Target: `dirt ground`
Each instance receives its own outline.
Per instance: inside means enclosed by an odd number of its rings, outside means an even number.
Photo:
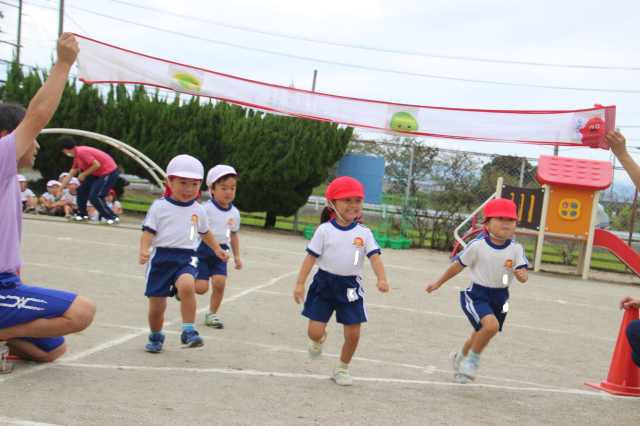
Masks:
[[[378,293],[373,272],[368,263],[363,277],[370,322],[364,325],[360,345],[350,368],[355,385],[341,388],[328,378],[342,346],[342,328],[332,319],[323,357],[315,362],[306,357],[307,323],[292,295],[296,277],[305,254],[306,241],[300,236],[245,227],[239,232],[244,270],[230,269],[225,300],[219,312],[226,326],[222,331],[203,326],[209,296],[199,296],[197,326],[206,343],[197,349],[181,349],[179,339],[181,324],[178,301],[168,300],[165,350],[159,355],[144,352],[148,331],[144,268],[138,262],[141,217],[124,218],[122,225],[111,227],[30,216],[24,223],[22,246],[23,265],[22,274],[25,283],[75,292],[94,300],[99,310],[93,323],[86,331],[68,337],[68,352],[60,360],[45,365],[18,361],[12,374],[0,376],[0,424],[93,425],[135,424],[306,425],[393,425],[397,424],[484,425],[629,425],[638,423],[638,402],[635,398],[616,397],[584,385],[585,381],[598,382],[606,378],[623,314],[616,307],[624,295],[640,296],[637,278],[616,274],[594,273],[589,281],[557,273],[531,273],[529,283],[512,285],[509,314],[502,333],[493,340],[483,354],[477,382],[460,386],[453,379],[447,354],[459,348],[473,329],[460,308],[459,292],[470,284],[466,271],[429,296],[424,289],[448,267],[447,253],[424,250],[382,250],[390,288],[389,294]]]

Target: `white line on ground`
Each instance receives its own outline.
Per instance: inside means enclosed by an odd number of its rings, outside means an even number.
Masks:
[[[144,329],[135,333],[129,334],[93,347],[84,351],[73,354],[65,355],[58,360],[50,363],[41,364],[27,370],[18,371],[14,371],[10,374],[0,378],[0,383],[4,382],[8,380],[48,368],[76,361],[97,352],[108,349],[112,347],[126,342],[148,333],[148,329]],[[274,278],[264,284],[253,287],[226,299],[221,303],[227,303],[237,299],[258,290],[274,284],[280,280],[299,272],[300,271],[296,270]],[[181,316],[169,322],[165,323],[167,327],[177,322],[182,320]],[[200,309],[195,313],[199,314],[208,311],[208,307]]]
[[[9,425],[32,426],[60,426],[52,424],[36,422],[9,418],[0,417],[0,425]]]
[[[266,372],[254,370],[240,370],[221,368],[205,368],[201,369],[195,368],[162,367],[130,366],[72,363],[63,363],[55,364],[54,367],[59,368],[65,367],[116,370],[160,371],[169,372],[211,373],[263,377],[272,377],[321,380],[329,380],[329,376],[325,375],[273,372]],[[551,389],[502,386],[486,384],[466,384],[464,385],[452,382],[443,382],[419,380],[414,380],[383,378],[370,378],[358,377],[354,381],[367,382],[392,383],[402,384],[419,385],[470,387],[486,388],[513,391],[538,392],[558,393],[601,397],[605,396],[603,393],[583,390],[571,389]],[[609,395],[605,395],[609,398],[617,396]],[[632,397],[616,397],[621,398],[629,399]]]
[[[38,234],[22,233],[22,235],[32,236],[40,238],[49,238],[57,240],[66,242],[70,241],[75,243],[76,242],[88,243],[90,244],[111,246],[120,247],[124,247],[128,248],[139,249],[139,247],[128,245],[109,243],[92,240],[82,240],[74,238],[68,237],[63,239],[58,237],[51,236]]]
[[[138,276],[123,274],[114,273],[102,271],[95,270],[83,269],[75,267],[67,267],[56,265],[51,265],[38,263],[28,262],[21,262],[25,265],[35,266],[39,267],[56,268],[70,270],[85,272],[94,273],[102,275],[111,276],[119,276],[138,279],[146,280],[145,276]]]
[[[242,248],[260,249],[261,250],[272,251],[285,253],[298,255],[305,256],[306,256],[307,253],[303,251],[290,251],[275,249],[262,247],[252,246],[243,245]]]

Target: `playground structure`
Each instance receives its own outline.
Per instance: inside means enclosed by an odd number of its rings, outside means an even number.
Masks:
[[[163,192],[165,188],[164,183],[166,179],[166,175],[163,169],[141,152],[134,148],[118,140],[104,135],[82,130],[62,128],[49,128],[42,130],[41,134],[53,134],[57,133],[66,134],[71,134],[91,138],[105,143],[121,151],[133,159],[143,167],[153,178],[161,189]],[[160,174],[160,178],[156,173],[156,172]]]
[[[376,210],[376,221],[374,235],[378,244],[381,248],[389,247],[397,249],[409,249],[411,242],[417,202],[417,198],[413,197],[402,197],[400,205],[395,204],[395,195],[381,195],[379,204]],[[400,223],[401,233],[396,238],[392,238],[394,219],[394,212],[400,211],[401,219]]]
[[[453,259],[459,247],[466,247],[466,239],[483,231],[482,227],[476,228],[477,215],[490,200],[496,198],[504,198],[513,200],[517,207],[519,228],[515,234],[536,238],[533,263],[534,271],[540,271],[545,238],[576,242],[580,243],[577,271],[584,280],[588,278],[591,255],[594,246],[608,249],[640,277],[640,256],[615,235],[607,231],[595,228],[600,191],[610,187],[612,180],[612,166],[610,162],[541,155],[536,178],[543,186],[539,188],[522,188],[503,184],[503,179],[499,177],[496,188],[496,192],[456,228],[454,235],[458,242],[454,247],[451,258]],[[472,229],[461,238],[458,232],[472,219]]]

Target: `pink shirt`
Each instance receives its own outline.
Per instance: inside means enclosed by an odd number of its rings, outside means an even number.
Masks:
[[[21,267],[20,245],[22,225],[21,198],[20,186],[17,176],[16,143],[14,132],[0,139],[0,273],[16,273]]]
[[[91,166],[94,160],[99,161],[100,167],[91,175],[100,176],[110,173],[118,167],[110,155],[100,150],[86,146],[75,146],[75,155],[72,167],[74,169],[80,169],[84,171],[88,170]]]

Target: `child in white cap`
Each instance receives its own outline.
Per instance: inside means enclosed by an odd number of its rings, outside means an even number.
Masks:
[[[141,247],[139,260],[141,264],[148,263],[146,275],[147,279],[145,295],[149,298],[150,307],[149,316],[150,330],[149,341],[146,347],[147,352],[157,353],[162,350],[164,339],[163,327],[167,298],[179,293],[183,323],[181,339],[184,349],[203,346],[203,340],[195,329],[196,301],[194,288],[197,271],[198,259],[195,253],[199,241],[198,236],[224,261],[228,260],[229,254],[220,247],[209,227],[206,210],[194,200],[199,196],[204,173],[204,169],[199,160],[187,155],[179,155],[171,160],[167,168],[167,178],[165,196],[153,202],[142,225]]]
[[[471,283],[467,289],[460,292],[461,306],[474,329],[470,337],[460,350],[449,355],[452,366],[454,379],[460,383],[465,383],[469,380],[475,380],[480,361],[481,354],[490,341],[502,328],[508,312],[509,286],[514,277],[523,284],[528,280],[527,268],[529,264],[523,246],[510,239],[515,231],[518,218],[516,205],[513,201],[501,198],[491,200],[484,208],[484,238],[478,238],[470,242],[448,269],[436,282],[428,285],[426,291],[430,293],[438,289],[447,281],[454,277],[468,267]]]
[[[46,183],[47,192],[43,193],[40,198],[41,209],[39,213],[53,216],[64,215],[62,207],[59,203],[59,200],[56,195],[58,190],[61,185],[59,181],[51,180]]]
[[[27,187],[27,182],[26,178],[22,175],[17,175],[20,184],[21,196],[23,212],[27,213],[30,212],[36,213],[35,212],[38,200],[34,192]]]
[[[77,189],[80,184],[79,180],[75,177],[73,177],[63,192],[61,200],[65,203],[64,207],[65,217],[69,220],[77,221],[76,217],[78,213],[77,200]]]
[[[237,185],[237,174],[234,168],[226,165],[217,165],[208,172],[206,182],[212,198],[201,205],[206,209],[210,228],[221,248],[228,252],[230,245],[234,253],[235,269],[242,269],[242,263],[240,257],[238,233],[240,225],[240,212],[231,203],[235,197]],[[198,273],[196,277],[195,288],[196,293],[201,295],[207,293],[209,286],[209,278],[211,278],[212,292],[209,311],[205,317],[205,325],[222,330],[223,324],[217,314],[223,298],[226,284],[227,268],[227,263],[218,257],[205,242],[201,242],[196,252],[198,259]]]

